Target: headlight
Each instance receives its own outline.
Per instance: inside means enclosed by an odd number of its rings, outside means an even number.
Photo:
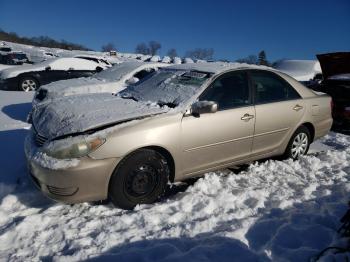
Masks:
[[[46,154],[54,158],[61,159],[69,159],[82,157],[87,155],[95,150],[103,144],[106,140],[102,138],[95,137],[95,138],[76,137],[74,138],[66,139],[62,141],[55,141],[46,146],[43,150]]]

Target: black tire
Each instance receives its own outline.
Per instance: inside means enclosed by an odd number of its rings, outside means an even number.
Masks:
[[[132,153],[123,159],[118,165],[116,169],[113,173],[109,185],[109,197],[114,205],[123,209],[132,209],[139,204],[150,204],[156,201],[164,194],[170,174],[169,166],[165,157],[158,152],[150,149],[141,149]]]
[[[40,85],[38,81],[34,78],[29,76],[25,76],[21,78],[19,82],[19,90],[22,91],[28,92],[29,91],[34,91],[38,89]],[[25,87],[26,85],[27,87],[27,88]]]
[[[283,156],[284,159],[290,158],[295,159],[293,160],[298,159],[300,155],[304,155],[308,152],[311,142],[311,137],[310,132],[308,128],[304,126],[300,126],[294,133],[290,140]],[[297,150],[295,150],[298,146],[299,144],[300,152],[296,153]],[[307,138],[305,146],[304,145],[303,140],[304,142],[304,138]],[[293,144],[296,143],[297,145]]]

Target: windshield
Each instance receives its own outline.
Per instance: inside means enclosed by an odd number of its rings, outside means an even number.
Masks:
[[[127,99],[132,99],[137,101],[154,102],[161,106],[166,105],[170,107],[174,107],[186,101],[195,95],[203,84],[210,76],[210,74],[201,72],[194,71],[172,70],[163,69],[165,70],[158,71],[152,74],[144,80],[139,82],[134,85],[130,86],[118,94],[121,97]]]

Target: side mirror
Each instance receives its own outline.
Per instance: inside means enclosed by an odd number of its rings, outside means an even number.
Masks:
[[[126,81],[126,83],[127,85],[131,85],[136,83],[140,80],[136,77],[132,77]]]
[[[45,71],[50,71],[51,69],[50,65],[49,67],[48,65],[45,69]]]
[[[191,111],[192,115],[197,116],[198,116],[201,114],[209,113],[213,113],[217,112],[218,108],[218,104],[216,102],[210,101],[198,101],[191,105]]]

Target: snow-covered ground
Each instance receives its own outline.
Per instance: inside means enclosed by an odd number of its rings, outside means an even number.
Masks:
[[[305,261],[333,243],[338,237],[336,231],[340,225],[339,219],[346,210],[350,194],[350,136],[332,133],[312,146],[312,153],[296,161],[289,160],[283,161],[271,160],[254,164],[235,172],[224,170],[207,174],[203,177],[189,184],[178,184],[169,188],[166,198],[156,204],[139,206],[133,211],[126,211],[115,208],[110,204],[88,204],[64,205],[45,198],[40,192],[36,190],[27,176],[23,150],[23,139],[28,132],[29,124],[25,123],[26,115],[30,109],[31,93],[0,91],[0,142],[1,146],[0,161],[0,261],[75,261],[89,259],[96,261],[254,261]]]

